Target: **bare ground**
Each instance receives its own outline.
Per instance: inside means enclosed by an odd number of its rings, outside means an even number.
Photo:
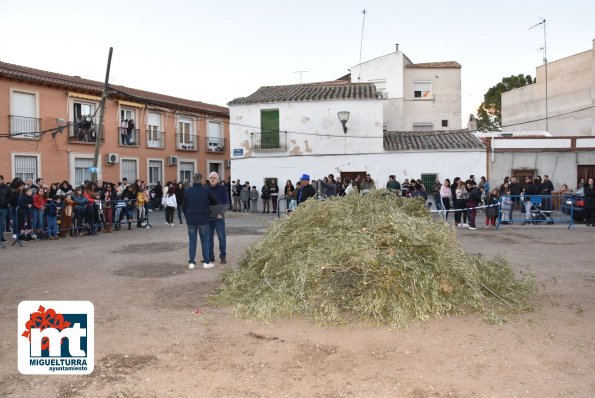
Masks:
[[[207,397],[292,397],[297,396],[344,397],[593,397],[595,393],[595,263],[594,258],[595,230],[580,225],[568,232],[563,226],[510,226],[500,231],[459,231],[460,242],[469,254],[504,255],[517,270],[535,272],[541,288],[534,298],[536,311],[514,317],[502,326],[490,325],[477,316],[441,318],[393,331],[384,326],[362,324],[346,327],[320,327],[300,319],[280,320],[268,324],[231,318],[229,310],[208,307],[205,296],[216,287],[221,265],[212,270],[188,270],[185,227],[157,225],[151,230],[121,231],[94,237],[25,243],[23,248],[0,249],[0,359],[0,397]],[[21,300],[89,300],[95,304],[95,371],[89,376],[23,376],[17,371],[17,307]],[[234,266],[246,248],[263,230],[270,219],[234,214],[228,219],[229,268]]]

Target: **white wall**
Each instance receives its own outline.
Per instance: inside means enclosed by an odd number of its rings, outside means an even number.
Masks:
[[[376,182],[377,186],[385,187],[389,175],[394,174],[401,183],[404,178],[420,178],[422,173],[437,173],[440,180],[448,178],[452,181],[456,176],[466,179],[470,174],[474,174],[477,178],[486,174],[486,157],[485,150],[479,149],[474,151],[388,152],[375,154],[307,156],[256,158],[257,157],[232,159],[231,178],[234,180],[238,178],[243,182],[247,181],[261,189],[265,178],[277,178],[281,187],[288,178],[295,184],[298,178],[304,173],[309,174],[312,179],[319,179],[331,173],[338,177],[342,172],[357,171],[367,171]]]
[[[258,157],[312,155],[379,152],[383,151],[382,112],[382,101],[378,99],[364,100],[308,101],[301,102],[240,105],[230,105],[230,131],[231,155],[234,159],[234,149],[244,149],[243,157]],[[279,126],[281,131],[287,131],[287,150],[281,151],[256,151],[252,150],[251,133],[260,133],[260,115],[262,109],[279,109]],[[348,131],[344,134],[342,125],[337,116],[338,111],[349,111],[350,115],[347,125]]]
[[[595,135],[595,108],[591,108],[595,101],[595,49],[589,51],[577,54],[548,63],[547,83],[548,131],[556,136],[589,135]],[[545,118],[546,114],[545,91],[545,65],[537,68],[537,79],[535,84],[510,91],[502,94],[502,117],[503,131],[536,130],[546,130]]]
[[[350,68],[351,74],[351,82],[356,83],[386,81],[386,91],[389,99],[396,98],[403,98],[403,79],[404,57],[402,52],[395,52],[368,61],[361,64],[361,73],[359,64]]]

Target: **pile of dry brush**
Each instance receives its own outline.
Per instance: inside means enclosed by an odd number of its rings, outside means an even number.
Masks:
[[[308,200],[289,216],[273,223],[263,238],[250,247],[238,267],[223,274],[220,287],[210,298],[212,303],[225,306],[231,305],[237,316],[264,320],[300,315],[325,325],[370,320],[395,326],[404,326],[415,320],[424,320],[449,314],[480,313],[491,322],[501,322],[506,314],[530,309],[527,299],[535,289],[534,278],[526,274],[519,280],[503,258],[489,259],[467,256],[458,243],[454,230],[443,222],[435,219],[428,212],[423,201],[397,198],[384,189],[364,195],[355,194],[324,201]]]

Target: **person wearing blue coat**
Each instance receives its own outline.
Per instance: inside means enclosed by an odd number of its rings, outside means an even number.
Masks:
[[[189,239],[189,269],[194,269],[196,264],[195,260],[197,244],[197,232],[200,237],[203,260],[203,268],[208,269],[214,267],[215,263],[210,263],[209,258],[209,234],[208,227],[210,215],[210,206],[218,204],[214,197],[202,184],[202,173],[195,173],[193,176],[193,183],[192,187],[186,190],[183,198],[182,209],[186,219]]]

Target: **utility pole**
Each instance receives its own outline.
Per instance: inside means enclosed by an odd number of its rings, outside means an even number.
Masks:
[[[93,164],[92,181],[95,182],[97,181],[98,168],[99,162],[99,151],[101,143],[103,136],[103,126],[106,103],[108,95],[109,79],[111,63],[113,49],[114,48],[110,47],[109,52],[104,87],[100,106],[101,106],[100,112],[98,129],[97,133]]]
[[[543,59],[545,71],[545,123],[546,131],[547,133],[549,128],[548,123],[548,72],[547,49],[546,26],[546,19],[541,18],[542,21],[536,24],[529,28],[530,30],[540,25],[544,26],[543,27],[544,40],[543,53]]]
[[[360,45],[359,63],[358,74],[358,82],[360,81],[361,77],[361,72],[362,56],[363,42],[364,32],[366,11],[364,8],[362,11],[363,16],[362,23],[362,27]]]

